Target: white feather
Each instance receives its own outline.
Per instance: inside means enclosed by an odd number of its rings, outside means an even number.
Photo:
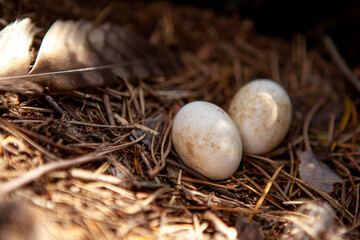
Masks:
[[[28,73],[30,63],[29,50],[33,37],[36,32],[35,26],[31,23],[29,18],[9,24],[0,34],[0,91],[10,91],[33,95],[41,94],[45,86],[51,92],[58,92],[69,91],[79,88],[97,87],[117,83],[119,78],[141,78],[174,73],[176,69],[175,61],[168,53],[152,45],[125,29],[110,23],[106,23],[96,27],[92,22],[82,20],[78,21],[56,21],[47,32],[44,37],[33,67]]]
[[[0,32],[0,76],[10,76],[26,74],[29,69],[30,61],[29,48],[32,43],[34,35],[39,31],[34,24],[32,24],[30,19],[27,18],[22,20],[18,20],[10,24],[6,27]]]

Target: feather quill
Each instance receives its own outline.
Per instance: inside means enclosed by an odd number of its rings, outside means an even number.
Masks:
[[[34,35],[34,26],[28,18],[14,23],[26,25],[21,29],[15,26],[12,30],[7,27],[0,32],[0,36],[9,34],[14,35],[13,31],[27,39],[27,48],[23,42],[22,51],[12,58],[19,60],[21,66],[15,66],[7,59],[0,59],[12,70],[0,72],[0,90],[16,92],[31,95],[41,94],[46,86],[50,92],[62,92],[82,88],[95,87],[114,84],[118,81],[118,77],[130,79],[173,74],[176,70],[176,64],[174,58],[164,50],[150,44],[133,33],[109,22],[99,26],[95,26],[90,22],[82,20],[78,21],[56,21],[47,32],[44,37],[33,67],[27,75],[25,69],[29,69],[30,59],[25,61],[24,55],[28,54],[28,50]],[[6,50],[0,45],[0,54]]]

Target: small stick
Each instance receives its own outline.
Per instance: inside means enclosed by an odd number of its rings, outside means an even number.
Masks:
[[[42,142],[59,149],[64,150],[69,152],[78,154],[83,153],[83,151],[77,148],[72,147],[55,142],[40,134],[33,132],[21,127],[14,125],[13,126],[14,128],[22,132],[28,136],[33,139],[36,139]]]
[[[183,170],[193,177],[197,178],[204,181],[208,181],[209,183],[209,179],[197,172],[189,168],[184,165],[178,163],[169,159],[166,159],[166,163],[173,166]],[[228,190],[213,186],[209,185],[208,187],[217,192],[220,194],[227,196],[234,199],[237,199],[237,196],[229,191]]]
[[[330,37],[326,35],[323,39],[324,44],[328,51],[331,56],[339,68],[350,82],[354,85],[356,89],[360,92],[360,81],[354,73],[353,73],[339,53],[333,41]]]
[[[94,25],[98,26],[102,24],[109,16],[115,8],[116,4],[117,3],[112,2],[106,6],[97,16],[94,21]]]
[[[153,169],[150,163],[147,158],[147,157],[142,149],[140,144],[136,144],[135,146],[138,150],[140,153],[140,155],[142,159],[147,167],[149,172],[153,172]],[[151,176],[151,173],[150,175],[149,173],[150,177],[154,178],[154,179],[157,184],[161,184],[161,183],[160,179],[156,176]],[[145,133],[143,136],[146,135]],[[133,139],[133,137],[130,138]]]
[[[351,162],[355,167],[360,174],[360,167],[356,161],[354,157],[353,157],[348,153],[346,151],[345,155]]]
[[[146,134],[145,134],[132,142],[128,142],[121,145],[102,150],[102,152],[98,153],[92,153],[82,156],[75,158],[65,159],[60,161],[48,163],[30,171],[19,177],[15,179],[9,181],[1,185],[0,186],[0,197],[21,187],[35,180],[49,172],[69,167],[80,164],[87,163],[95,161],[106,160],[106,154],[110,153],[135,144],[140,141],[144,138]]]
[[[23,133],[16,128],[15,128],[13,124],[10,123],[5,120],[0,118],[0,128],[10,133],[28,143],[45,155],[52,160],[56,160],[57,156],[51,152],[50,152],[32,139],[32,138]]]
[[[139,93],[140,105],[141,113],[142,117],[145,117],[146,108],[144,95],[144,91],[142,87],[139,87]]]
[[[158,152],[160,146],[162,142],[163,137],[167,128],[169,120],[168,117],[170,116],[168,116],[164,113],[163,112],[160,120],[161,121],[160,125],[163,121],[162,131],[160,135],[157,143],[154,150],[156,151],[154,152]],[[159,127],[160,129],[160,126]]]
[[[139,144],[137,144],[138,149],[140,150],[140,154],[142,159],[146,165],[150,173],[153,172],[153,168],[151,167],[150,163],[147,158],[143,150],[141,150],[141,148]],[[154,176],[150,174],[149,174],[151,178],[152,176],[157,184],[161,184],[161,183],[160,179],[156,176]]]
[[[294,172],[295,166],[294,168],[295,164],[294,155],[291,143],[288,143],[288,146],[290,158],[290,175],[293,175],[294,177]],[[287,196],[291,187],[292,183],[293,182],[289,181],[284,191],[284,194]]]
[[[267,184],[264,190],[262,195],[259,199],[254,209],[254,210],[258,210],[260,206],[261,206],[267,195],[270,189],[276,178],[284,166],[285,165],[281,165],[276,171],[272,177]],[[249,222],[251,222],[252,218],[253,218],[254,214],[250,214],[249,218]]]
[[[155,150],[157,153],[157,148],[154,149],[155,139],[155,135],[152,136],[152,137],[150,150],[152,159],[156,163],[157,161],[155,155]],[[166,116],[167,115],[162,113],[159,120],[156,124],[154,131],[159,131],[161,125],[164,120],[164,116],[165,118]],[[164,130],[165,132],[164,126],[161,133],[158,137],[160,137],[159,138],[158,142],[156,146],[158,147],[161,141],[162,141],[162,137],[164,134]]]
[[[107,93],[103,93],[103,100],[106,112],[108,117],[109,125],[113,126],[117,125],[115,123],[113,111],[112,112],[109,96]]]
[[[282,173],[291,179],[293,179],[298,185],[303,190],[307,189],[304,186],[316,192],[321,196],[338,211],[341,211],[342,207],[343,208],[339,202],[335,199],[329,195],[325,192],[320,189],[319,189],[308,183],[299,178],[293,176],[287,173],[286,171],[282,170],[281,171]],[[346,209],[345,210],[344,217],[349,221],[353,221],[354,219],[354,215]],[[310,191],[306,190],[308,195],[312,197],[315,201],[317,199],[315,196],[310,193]]]
[[[356,226],[356,223],[358,226],[360,222],[358,221],[359,217],[358,213],[359,211],[359,193],[360,185],[357,185],[356,192],[356,197],[355,210],[354,217],[353,226]]]
[[[212,212],[210,211],[206,211],[203,217],[209,221],[213,224],[215,229],[224,235],[229,239],[235,239],[237,235],[237,232],[235,228],[233,227],[229,227],[217,216]]]
[[[309,139],[308,132],[311,120],[316,112],[326,101],[327,97],[323,97],[313,105],[306,116],[304,123],[303,130],[303,134],[305,146],[306,151],[312,151]]]
[[[160,156],[161,162],[159,165],[156,165],[154,171],[149,175],[153,175],[156,174],[162,170],[165,166],[166,165],[166,161],[165,158],[167,157],[171,150],[172,143],[170,130],[173,122],[173,119],[171,119],[170,122],[169,122],[164,135],[163,136],[161,146]],[[164,151],[164,146],[167,139],[169,139],[167,148]]]
[[[60,114],[61,118],[63,116],[68,120],[69,118],[67,114],[62,109],[51,96],[46,93],[42,93],[44,94],[42,95],[44,98],[52,107],[58,114]]]

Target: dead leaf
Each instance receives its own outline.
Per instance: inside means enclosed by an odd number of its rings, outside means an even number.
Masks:
[[[308,151],[297,151],[297,154],[300,159],[299,172],[301,179],[318,188],[325,192],[329,193],[333,191],[333,187],[334,183],[341,181],[341,177],[337,175],[334,171],[316,157],[312,152]]]
[[[172,74],[176,71],[175,61],[170,54],[159,48],[150,44],[134,34],[116,25],[109,23],[97,26],[90,22],[82,20],[78,21],[56,21],[45,35],[41,45],[34,66],[26,76],[24,70],[29,68],[29,58],[25,57],[28,53],[31,42],[36,31],[34,25],[30,23],[30,19],[25,19],[8,26],[0,32],[1,36],[12,39],[16,37],[23,40],[19,44],[0,47],[0,57],[6,51],[19,48],[11,57],[21,64],[14,65],[8,58],[0,59],[9,68],[1,71],[1,76],[12,76],[0,78],[0,90],[33,95],[41,94],[46,86],[50,92],[62,92],[82,88],[95,87],[114,84],[119,81],[118,77],[130,79]]]

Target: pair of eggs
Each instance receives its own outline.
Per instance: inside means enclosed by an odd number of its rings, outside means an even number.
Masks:
[[[213,104],[202,101],[198,101],[187,104],[180,109],[174,120],[172,128],[172,138],[175,149],[186,165],[202,174],[210,179],[219,180],[230,177],[237,169],[242,158],[243,150],[248,153],[255,154],[263,154],[269,152],[274,148],[283,140],[287,133],[290,126],[292,115],[291,101],[287,93],[280,85],[273,81],[264,79],[260,79],[250,82],[245,85],[236,93],[231,102],[227,113],[219,107]]]

